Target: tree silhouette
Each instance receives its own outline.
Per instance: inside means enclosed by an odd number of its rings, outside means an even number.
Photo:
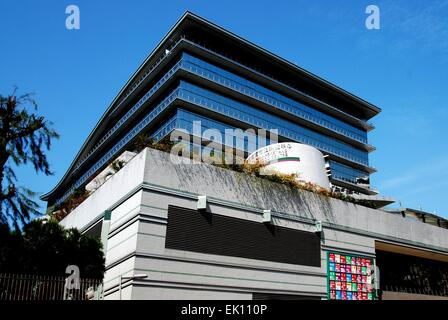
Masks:
[[[41,172],[47,175],[52,175],[46,155],[45,151],[50,149],[52,139],[60,136],[51,128],[52,123],[46,121],[44,117],[28,111],[31,108],[37,111],[37,105],[31,94],[16,96],[16,88],[12,95],[5,97],[0,94],[0,223],[12,225],[17,229],[22,225],[29,221],[32,217],[39,214],[38,210],[39,206],[33,199],[37,194],[25,187],[16,186],[17,180],[14,168],[18,166],[25,165],[30,162],[37,173]]]
[[[67,265],[75,265],[79,267],[82,278],[89,278],[102,279],[105,269],[104,262],[104,256],[100,239],[80,233],[77,229],[66,229],[56,221],[51,219],[47,221],[39,219],[35,219],[24,226],[22,231],[10,231],[6,225],[0,225],[0,273],[30,274],[41,275],[66,276],[65,272]]]

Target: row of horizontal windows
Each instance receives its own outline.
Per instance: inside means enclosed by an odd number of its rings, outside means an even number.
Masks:
[[[161,102],[148,114],[136,125],[107,152],[88,170],[78,179],[76,181],[69,190],[66,191],[63,196],[57,199],[56,203],[60,203],[66,199],[73,191],[81,186],[98,170],[103,166],[109,162],[126,145],[154,120],[154,118],[160,114],[169,105],[177,98],[180,89],[178,88],[174,90]]]
[[[365,179],[369,177],[369,174],[365,172],[360,171],[334,161],[329,161],[331,172],[332,178],[341,180],[356,184],[357,182],[358,184],[358,179]]]
[[[143,106],[145,102],[149,100],[159,88],[165,84],[181,66],[181,61],[179,61],[155,84],[151,88],[133,107],[129,109],[121,119],[100,139],[97,144],[90,149],[86,156],[81,159],[78,163],[74,170],[75,173],[83,163],[92,156],[92,154],[120,128],[135,112]]]
[[[358,177],[353,174],[348,174],[341,172],[335,171],[337,170],[332,170],[331,173],[331,177],[334,179],[336,179],[348,182],[353,184],[357,184],[359,181],[359,179],[365,178],[364,176],[360,176]]]
[[[339,108],[331,105],[315,97],[310,96],[309,94],[305,93],[298,87],[292,83],[287,83],[282,80],[277,78],[270,74],[269,74],[262,70],[249,65],[246,61],[241,61],[238,57],[232,56],[225,52],[219,50],[193,38],[191,36],[183,35],[182,37],[191,44],[206,51],[211,52],[224,58],[245,68],[246,69],[256,73],[270,80],[288,88],[289,89],[309,97],[318,102],[325,105],[329,108],[336,111],[341,114],[343,114],[348,117],[367,126],[371,126],[371,124],[367,123],[365,119],[359,117],[346,112]]]
[[[200,122],[201,137],[207,129],[216,131],[223,137],[220,141],[215,138],[214,142],[220,142],[226,146],[242,150],[246,152],[251,153],[264,146],[274,143],[267,134],[266,139],[258,139],[257,134],[249,131],[244,131],[244,136],[242,129],[240,134],[237,133],[231,137],[226,135],[226,129],[234,132],[240,128],[232,126],[186,111],[182,109],[178,109],[177,116],[176,128],[184,130],[189,133],[193,132],[193,122]]]
[[[78,163],[74,169],[75,173],[83,163],[92,156],[93,153],[122,126],[124,122],[128,120],[146,101],[148,101],[161,86],[172,77],[177,70],[181,68],[191,71],[199,72],[198,67],[191,64],[192,60],[197,63],[202,63],[216,71],[220,71],[225,72],[228,76],[232,74],[224,70],[204,62],[187,54],[183,53],[183,60],[177,62],[138,102],[100,139]],[[338,128],[324,120],[321,120],[317,117],[326,117],[326,120],[331,119],[337,123],[347,126],[346,124],[317,111],[300,104],[292,100],[235,75],[233,75],[234,78],[245,82],[245,84],[256,88],[261,91],[268,93],[291,103],[296,103],[295,107],[288,106],[274,99],[268,98],[264,95],[261,95],[252,90],[242,88],[243,92],[253,97],[258,98],[263,101],[271,104],[281,109],[323,126],[330,128],[340,133],[344,133],[342,128]],[[350,137],[367,144],[367,139],[351,134],[349,129],[345,134]],[[232,81],[232,83],[228,83],[232,88],[237,89],[242,87]],[[206,75],[216,81],[221,79],[208,72]],[[296,107],[308,108],[308,111],[301,111]],[[200,75],[205,76],[204,71]],[[221,81],[222,84],[226,84],[225,81]],[[316,114],[314,117],[312,113]]]
[[[202,132],[208,129],[212,129],[219,130],[223,136],[227,128],[233,130],[238,128],[228,125],[190,112],[178,109],[176,117],[177,119],[175,124],[172,128],[172,130],[179,129],[185,130],[192,133],[193,121],[200,121]],[[331,171],[334,178],[340,179],[354,183],[356,183],[358,178],[363,178],[368,177],[369,174],[341,164],[331,159],[330,164]],[[249,154],[265,145],[260,145],[258,140],[243,139],[245,140],[238,143],[234,143],[228,144],[224,138],[222,143],[227,146],[247,152]],[[265,143],[268,145],[274,142],[268,139]],[[239,147],[244,146],[243,149]]]
[[[274,106],[282,110],[286,111],[306,120],[335,131],[350,138],[354,139],[363,143],[367,143],[367,132],[359,129],[317,110],[264,87],[204,61],[188,54],[184,53],[181,59],[190,63],[182,65],[195,73],[201,72],[201,76],[209,78],[242,93]]]
[[[176,115],[165,123],[153,136],[155,140],[160,140],[166,137],[175,130],[184,130],[190,133],[193,132],[193,121],[201,121],[201,132],[203,133],[205,130],[210,129],[219,130],[222,135],[224,135],[226,129],[235,130],[237,128],[181,109],[178,109]],[[359,178],[366,178],[369,174],[341,164],[333,160],[329,162],[332,174],[332,178],[356,184]],[[265,145],[259,145],[259,141],[255,139],[245,138],[237,137],[236,144],[225,139],[221,141],[222,145],[238,150],[242,151],[249,154]],[[201,154],[215,153],[221,151],[207,145],[198,145],[191,141],[182,141],[182,143],[190,145],[190,150],[200,150]],[[269,139],[266,142],[267,145],[274,143]]]
[[[327,152],[357,163],[368,166],[368,153],[324,135],[302,127],[290,121],[277,117],[262,110],[251,107],[247,105],[215,93],[207,89],[202,88],[182,80],[180,86],[183,90],[180,93],[182,98],[229,117],[249,124],[258,128],[262,128],[267,130],[278,129],[279,135],[299,142],[308,144]]]
[[[151,136],[155,141],[160,141],[176,128],[177,120],[177,116],[174,116],[154,132]]]
[[[125,101],[138,87],[163,61],[167,58],[171,51],[175,50],[178,45],[183,41],[184,41],[184,37],[182,36],[181,38],[177,40],[174,44],[170,44],[169,46],[165,47],[165,52],[158,57],[152,64],[147,67],[146,68],[143,74],[137,79],[133,80],[133,82],[122,100],[121,101],[120,103]]]
[[[185,35],[181,35],[178,41],[165,50],[165,54],[161,55],[157,61],[152,64],[138,80],[132,86],[127,92],[125,97],[121,100],[120,104],[122,104],[131,93],[137,88],[139,84],[143,82],[147,77],[169,54],[169,53],[183,41],[187,40],[188,42],[192,43],[197,46],[202,47],[207,50],[212,48],[207,48],[201,44],[188,37],[188,41]],[[97,148],[92,148],[87,156],[83,160],[79,162],[80,164],[94,152]],[[103,139],[104,142],[111,134],[107,134]],[[366,140],[359,140],[362,141],[366,141],[363,143],[367,143]],[[360,130],[359,129],[352,127],[354,129]],[[112,133],[116,130],[112,130],[111,129]],[[123,119],[124,122],[127,119]],[[364,132],[361,129],[360,132]],[[338,110],[343,113],[345,112]],[[75,171],[78,169],[76,167]],[[347,114],[348,116],[353,117],[351,116]]]
[[[343,157],[355,162],[367,165],[367,153],[363,154],[364,159],[351,155],[350,152],[343,151],[327,143],[317,140],[320,138],[326,139],[330,142],[337,144],[338,142],[329,138],[292,124],[288,121],[274,117],[262,111],[218,95],[208,90],[194,86],[184,81],[181,81],[180,87],[174,91],[145,117],[115,145],[106,153],[88,170],[78,179],[75,183],[57,202],[65,200],[75,189],[79,187],[95,172],[115,155],[118,151],[141,131],[145,127],[164,109],[176,98],[182,98],[189,102],[198,103],[202,103],[203,107],[211,109],[216,112],[220,112],[226,115],[253,125],[259,128],[269,129],[278,129],[276,122],[283,122],[283,124],[289,124],[290,128],[281,128],[278,132],[282,135],[293,140],[312,145],[318,148]],[[151,89],[127,114],[134,112],[153,94],[154,90]],[[177,64],[166,74],[170,77],[178,66]],[[222,100],[222,102],[231,103],[232,107],[220,103],[214,100]],[[317,138],[306,137],[306,133],[315,134]],[[291,132],[298,129],[305,130],[303,133]],[[267,122],[264,118],[270,118],[274,123]],[[191,92],[191,90],[200,91],[202,95],[198,95],[197,92]],[[341,143],[339,144],[345,148],[351,148]],[[245,112],[234,108],[236,107],[242,108]],[[260,117],[254,117],[255,112]],[[204,94],[210,97],[205,99]],[[160,81],[166,81],[167,78],[165,78]],[[362,155],[363,151],[357,151]],[[125,122],[121,120],[120,125]]]
[[[369,175],[369,173],[358,170],[356,170],[346,165],[341,164],[332,160],[330,160],[329,163],[332,170],[336,170],[340,172],[349,173],[353,173],[353,176],[360,177],[364,177]]]

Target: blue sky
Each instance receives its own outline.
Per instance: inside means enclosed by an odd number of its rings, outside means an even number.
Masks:
[[[55,175],[49,177],[38,175],[30,168],[19,169],[20,183],[40,192],[48,192],[63,175],[85,139],[111,101],[143,60],[185,11],[189,10],[287,59],[382,108],[383,112],[372,120],[376,128],[370,135],[370,143],[378,148],[370,157],[370,163],[379,170],[372,177],[372,184],[384,194],[392,196],[404,206],[418,208],[448,217],[448,147],[447,119],[448,114],[448,1],[405,0],[401,1],[312,1],[306,0],[284,1],[198,1],[132,1],[47,1],[1,0],[0,5],[0,93],[7,96],[16,84],[22,92],[35,92],[40,112],[53,122],[61,136],[48,155]],[[376,4],[381,9],[381,30],[366,30],[364,23],[366,18],[365,9],[369,4]],[[81,13],[81,29],[68,31],[65,27],[65,8],[71,4],[78,5]]]

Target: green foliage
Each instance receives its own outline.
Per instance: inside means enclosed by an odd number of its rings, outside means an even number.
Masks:
[[[112,171],[113,169],[115,173],[122,169],[124,167],[125,163],[124,161],[118,159],[114,161],[111,164]]]
[[[75,189],[74,191],[66,200],[59,205],[55,207],[51,215],[56,221],[60,221],[72,211],[86,199],[91,195],[86,191],[85,186]]]
[[[10,231],[7,225],[0,223],[0,273],[14,273],[48,275],[57,275],[64,276],[67,265],[77,265],[80,269],[81,277],[86,278],[95,278],[102,279],[105,268],[101,242],[96,238],[81,234],[77,229],[65,229],[54,220],[46,221],[38,220],[34,220],[24,226],[22,233],[15,231]]]
[[[175,143],[169,140],[170,139],[165,139],[162,141],[156,142],[153,138],[146,134],[141,133],[134,140],[131,147],[132,151],[137,152],[137,153],[141,151],[147,147],[150,148],[166,152],[170,152]]]
[[[16,185],[17,181],[16,175],[14,169],[15,167],[31,163],[38,174],[40,172],[46,175],[52,175],[45,152],[51,148],[51,140],[60,136],[51,128],[51,123],[46,121],[44,117],[28,111],[29,107],[37,110],[37,105],[30,94],[26,94],[21,96],[15,96],[15,90],[12,95],[5,97],[0,95],[0,223],[8,223],[18,229],[20,224],[24,224],[34,216],[39,214],[38,209],[38,204],[32,200],[36,194],[30,190]]]
[[[233,160],[242,160],[244,164],[228,163],[224,154],[217,154],[211,153],[204,161],[215,166],[249,175],[285,185],[293,189],[298,189],[307,191],[348,202],[372,208],[375,208],[375,203],[371,201],[367,200],[356,199],[348,195],[323,188],[315,184],[309,182],[301,181],[297,175],[293,174],[284,174],[277,172],[273,172],[270,174],[261,174],[261,169],[266,166],[262,162],[248,163],[242,159],[237,159],[238,155],[234,154]],[[52,217],[59,221],[85,200],[89,195],[84,188],[79,188],[67,199],[53,210]],[[175,144],[168,140],[157,142],[149,136],[145,134],[140,134],[135,139],[130,149],[135,152],[140,152],[146,147],[166,152],[170,152]],[[125,164],[119,160],[115,160],[110,165],[115,172],[119,171]],[[188,154],[183,153],[183,156],[192,159],[201,159],[200,155],[196,154],[192,151]]]
[[[277,172],[271,172],[271,174],[261,174],[261,169],[266,166],[262,162],[250,163],[243,160],[243,164],[228,163],[224,154],[216,154],[212,153],[205,161],[208,163],[218,167],[234,171],[286,185],[293,189],[303,190],[315,193],[323,196],[337,199],[366,207],[375,208],[375,202],[361,199],[356,199],[343,193],[329,190],[312,183],[303,181],[296,174],[284,174]],[[134,144],[140,147],[140,149],[136,148],[136,150],[140,151],[147,147],[167,152],[170,152],[173,145],[173,143],[161,142],[156,142],[147,136],[145,135],[140,135]],[[190,154],[182,155],[193,159],[200,159],[200,156],[190,152]],[[238,155],[234,154],[234,161]]]
[[[368,200],[356,199],[348,195],[323,188],[310,182],[301,181],[297,175],[293,174],[284,174],[277,172],[271,172],[271,174],[261,174],[261,170],[264,166],[264,164],[259,162],[255,163],[248,163],[246,162],[241,165],[228,164],[216,164],[216,166],[243,173],[248,175],[257,177],[286,185],[293,189],[303,190],[348,202],[366,207],[375,208],[375,203]]]

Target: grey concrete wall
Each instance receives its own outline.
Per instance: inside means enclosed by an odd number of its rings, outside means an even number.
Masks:
[[[127,282],[123,287],[123,298],[130,299],[249,299],[254,292],[284,294],[311,295],[324,298],[326,294],[326,250],[334,250],[371,256],[375,255],[375,239],[447,253],[448,244],[448,230],[429,225],[388,213],[324,197],[310,192],[290,189],[283,185],[205,164],[173,164],[168,154],[146,148],[95,192],[63,221],[65,225],[83,228],[106,209],[112,209],[111,228],[107,242],[105,286],[106,299],[118,299],[118,276],[144,273],[148,275],[147,279]],[[197,195],[207,195],[210,212],[262,223],[262,209],[271,209],[273,213],[273,223],[280,226],[313,232],[316,219],[324,222],[321,257],[321,267],[311,267],[166,249],[165,244],[168,204],[195,209]]]
[[[121,199],[125,198],[127,194],[131,192],[141,184],[143,180],[144,172],[146,163],[145,162],[146,152],[142,152],[137,155],[118,172],[112,176],[99,188],[95,191],[83,202],[74,210],[61,221],[62,225],[68,228],[73,227],[83,230],[88,227],[91,222],[96,220],[108,209]]]
[[[188,287],[200,284],[204,290],[214,290],[246,293],[250,294],[254,292],[268,292],[286,294],[295,294],[299,292],[303,294],[321,295],[326,293],[325,262],[324,256],[322,253],[322,267],[318,268],[314,267],[301,266],[233,257],[204,254],[169,249],[165,249],[165,242],[167,211],[168,204],[195,209],[196,201],[169,196],[165,196],[145,191],[142,200],[143,207],[141,212],[146,218],[153,217],[163,218],[157,223],[146,221],[140,221],[135,270],[139,273],[148,273],[152,282]],[[259,215],[212,205],[209,211],[249,220],[260,221]],[[309,229],[309,227],[293,221],[280,221],[275,224],[297,229]]]
[[[314,193],[300,190],[292,190],[286,186],[271,182],[264,179],[255,178],[239,173],[204,164],[179,164],[173,165],[170,161],[170,155],[147,149],[148,154],[146,158],[147,164],[145,168],[145,182],[150,183],[157,181],[157,185],[195,194],[205,194],[210,197],[258,209],[264,208],[296,217],[305,218],[324,221],[328,227],[339,226],[360,230],[363,234],[370,233],[400,240],[448,249],[448,231],[441,228],[385,212],[318,195]]]

